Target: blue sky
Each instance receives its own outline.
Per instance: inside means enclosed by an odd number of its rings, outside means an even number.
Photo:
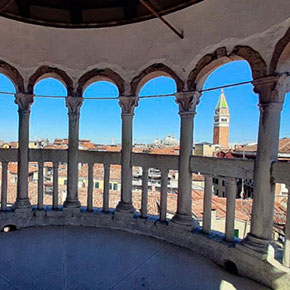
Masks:
[[[179,139],[179,122],[178,107],[173,97],[166,98],[141,99],[135,111],[134,126],[134,139],[139,143],[151,143],[156,138],[164,138],[170,133]],[[121,132],[121,124],[120,109],[117,100],[85,100],[81,110],[80,131],[80,139],[90,139],[94,142],[108,144],[120,142]],[[259,114],[257,104],[258,100],[257,95],[253,93],[252,84],[225,89],[225,93],[229,106],[231,119],[230,124],[230,142],[245,143],[256,142],[257,136]],[[31,114],[30,138],[32,141],[35,137],[51,139],[60,138],[67,138],[68,127],[67,112],[64,99],[35,98]],[[195,117],[194,142],[212,142],[213,122],[214,110],[220,94],[220,89],[203,93]],[[249,65],[244,61],[237,61],[222,66],[214,71],[207,79],[204,85],[204,89],[234,83],[251,80],[251,73]],[[18,124],[17,107],[14,103],[14,96],[0,95],[0,113],[2,124],[0,128],[0,139],[9,141],[17,140],[17,132]],[[161,77],[152,80],[145,84],[139,95],[170,94],[176,92],[176,86],[172,79],[165,77]],[[52,79],[45,79],[35,84],[34,93],[40,95],[66,95],[66,89],[59,81]],[[84,97],[118,97],[118,91],[116,86],[107,82],[98,82],[91,85],[86,89]],[[289,93],[285,103],[282,114],[281,122],[280,137],[290,137],[290,125],[289,118],[290,110]],[[0,74],[0,91],[15,92],[14,86],[6,76]]]

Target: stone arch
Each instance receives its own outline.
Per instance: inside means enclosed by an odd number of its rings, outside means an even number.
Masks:
[[[125,88],[124,81],[122,77],[119,74],[112,70],[108,68],[104,69],[93,69],[87,72],[81,76],[78,82],[77,93],[80,95],[82,95],[86,88],[91,84],[97,81],[101,81],[103,80],[108,81],[116,85],[119,91],[119,95],[120,95],[124,94]]]
[[[0,60],[0,73],[2,73],[10,79],[13,83],[17,92],[24,92],[24,80],[20,73],[19,73],[17,69],[12,66],[4,61]]]
[[[161,63],[157,63],[150,66],[145,69],[137,76],[131,81],[131,93],[133,96],[137,95],[142,87],[150,80],[156,77],[162,76],[166,76],[172,78],[176,83],[177,91],[179,92],[183,90],[184,88],[184,83],[174,71],[165,65]]]
[[[257,79],[263,77],[267,75],[267,67],[266,63],[258,52],[254,50],[248,46],[235,46],[231,53],[228,53],[226,47],[222,47],[217,49],[212,53],[206,55],[199,60],[195,67],[190,73],[188,79],[187,86],[188,84],[188,90],[202,89],[202,85],[200,83],[197,87],[197,83],[199,82],[203,83],[209,74],[219,66],[234,60],[246,60],[249,64],[251,68],[252,72],[253,79]]]
[[[290,42],[290,26],[284,35],[277,43],[275,46],[275,48],[271,59],[270,66],[270,74],[274,74],[276,72],[280,58],[282,54]]]
[[[44,66],[40,66],[35,72],[29,79],[28,86],[28,93],[33,93],[34,86],[35,86],[37,82],[45,78],[51,77],[56,79],[63,83],[66,87],[68,96],[73,94],[73,82],[66,72],[62,70],[55,67]]]

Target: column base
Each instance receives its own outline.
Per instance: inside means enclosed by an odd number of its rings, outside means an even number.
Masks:
[[[261,259],[266,260],[264,259],[274,258],[275,254],[275,250],[271,244],[271,240],[267,240],[259,238],[256,237],[249,233],[248,233],[246,237],[241,243],[237,244],[236,245],[237,248],[241,250],[257,257]]]
[[[135,209],[131,203],[127,203],[119,202],[116,208],[116,212],[130,213],[134,214],[135,213]]]
[[[22,198],[20,199],[16,199],[16,201],[13,206],[13,210],[16,211],[23,211],[32,210],[32,208],[29,198]]]
[[[78,199],[74,200],[69,200],[67,198],[63,204],[63,207],[66,208],[80,208],[81,204],[79,200]]]
[[[195,222],[191,215],[184,215],[177,213],[176,213],[174,217],[173,217],[171,221],[176,224],[180,225],[181,226],[189,226],[196,227],[196,220]]]

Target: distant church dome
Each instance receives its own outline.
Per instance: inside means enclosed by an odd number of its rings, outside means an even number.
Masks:
[[[177,146],[179,145],[179,141],[173,136],[172,135],[168,135],[166,138],[161,141],[162,145],[167,146]]]

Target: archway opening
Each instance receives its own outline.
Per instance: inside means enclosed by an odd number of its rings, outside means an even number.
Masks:
[[[100,79],[99,81],[94,82],[87,86],[83,94],[84,99],[80,119],[80,150],[98,151],[117,152],[121,152],[121,124],[120,109],[118,102],[119,90],[115,84],[107,80]],[[109,194],[109,208],[115,208],[120,200],[121,178],[121,170],[120,166],[111,164],[110,169]],[[104,164],[95,163],[93,173],[93,206],[100,208],[103,206],[104,179]],[[80,164],[79,177],[79,196],[81,204],[85,206],[87,201],[88,179],[88,163]],[[91,99],[89,98],[103,98],[98,100]]]
[[[67,95],[67,89],[61,81],[51,77],[43,77],[34,85],[33,92],[35,95],[34,102],[31,106],[30,136],[29,149],[53,149],[66,150],[68,147],[68,111],[65,104],[65,98]],[[53,162],[45,162],[43,170],[43,194],[43,204],[51,206],[53,202]],[[38,178],[39,168],[37,163],[31,162],[29,164],[29,196],[32,204],[37,204],[38,198],[37,194],[38,190]],[[58,204],[61,205],[66,197],[67,190],[66,186],[67,174],[67,168],[66,163],[60,162],[58,164]]]
[[[251,69],[247,61],[242,60],[237,60],[214,68],[204,81],[202,89],[205,90],[202,94],[195,118],[194,143],[194,154],[200,156],[226,158],[243,160],[247,159],[252,161],[256,158],[259,118],[258,97],[253,91],[253,85],[250,83],[229,87],[223,89],[209,90],[208,89],[224,86],[230,84],[236,84],[252,80]],[[234,235],[240,238],[244,238],[250,229],[250,225],[253,189],[253,177],[249,178],[239,178],[235,180],[235,190],[234,194],[236,199]],[[227,208],[226,204],[226,200],[229,193],[229,180],[227,176],[219,176],[217,167],[217,171],[213,178],[213,189],[212,208],[216,210],[216,214],[212,216],[212,229],[218,231],[225,232],[225,224]],[[196,199],[202,210],[204,193],[202,178],[197,171],[194,175],[194,179],[195,192],[193,198]],[[199,217],[202,219],[202,213]]]
[[[177,155],[179,151],[179,138],[180,122],[178,112],[178,106],[175,102],[175,98],[174,94],[177,90],[175,81],[171,78],[167,76],[156,77],[147,81],[140,90],[139,94],[140,98],[138,107],[135,109],[134,130],[134,142],[133,151],[137,153],[160,154],[168,154]],[[160,210],[161,170],[157,167],[148,169],[148,214],[155,215],[160,215]],[[178,174],[176,170],[169,170],[168,179],[167,204],[167,217],[171,218],[176,211],[177,197],[177,184]],[[139,167],[133,167],[133,195],[134,207],[141,210],[142,186],[142,179],[143,169]],[[141,98],[149,95],[172,95],[172,96],[154,98]]]
[[[279,247],[283,248],[286,243],[285,226],[286,228],[286,212],[289,195],[288,194],[289,190],[285,183],[275,183],[275,202],[273,222],[273,226],[272,237],[273,239]],[[278,161],[283,162],[289,162],[290,158],[290,127],[289,123],[290,109],[290,92],[286,92],[283,108],[281,114],[281,118],[278,151]]]
[[[5,75],[0,73],[0,112],[1,116],[0,137],[0,144],[1,148],[12,148],[16,149],[18,146],[18,119],[17,106],[15,103],[15,97],[13,94],[16,93],[16,89],[12,81]],[[17,162],[9,162],[8,167],[7,193],[7,205],[12,206],[16,199],[17,183]],[[1,92],[7,92],[12,94],[1,94]],[[1,171],[2,169],[2,163],[1,165]]]

